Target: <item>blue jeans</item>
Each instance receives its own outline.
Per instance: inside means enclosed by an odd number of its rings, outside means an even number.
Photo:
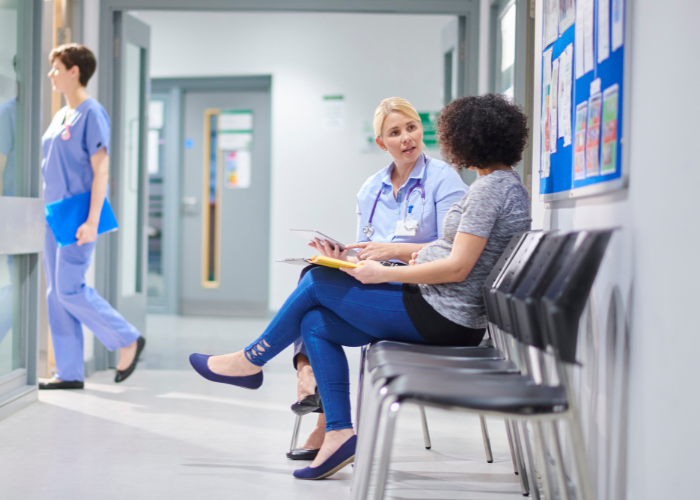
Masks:
[[[309,270],[260,337],[245,349],[246,357],[255,365],[262,366],[299,338],[303,338],[316,379],[323,404],[326,418],[326,431],[352,428],[349,389],[349,373],[347,360],[342,346],[356,347],[368,344],[376,340],[392,340],[419,343],[426,343],[413,325],[405,309],[402,298],[402,284],[391,284],[365,285],[339,270],[319,267]]]

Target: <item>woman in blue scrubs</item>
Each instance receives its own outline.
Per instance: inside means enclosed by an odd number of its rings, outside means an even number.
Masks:
[[[120,358],[114,382],[122,382],[134,371],[139,355],[145,346],[145,339],[92,288],[86,285],[85,276],[97,239],[97,231],[100,215],[107,191],[109,164],[110,121],[103,107],[87,95],[85,87],[96,68],[96,60],[91,51],[82,45],[66,44],[55,49],[50,54],[51,70],[48,74],[54,91],[62,93],[68,103],[54,117],[43,138],[43,155],[44,201],[50,203],[91,191],[91,200],[88,218],[76,231],[77,243],[59,247],[50,228],[46,226],[44,261],[47,285],[48,314],[56,363],[56,376],[47,382],[40,384],[39,389],[81,389],[84,385],[83,324],[110,350],[120,349]]]
[[[338,248],[331,248],[328,242],[317,241],[309,245],[324,255],[347,260],[369,260],[402,263],[408,263],[412,255],[425,245],[443,237],[443,219],[450,208],[464,197],[468,189],[455,169],[443,161],[431,158],[424,153],[423,131],[419,114],[409,102],[396,96],[382,101],[375,111],[373,122],[377,146],[389,153],[394,161],[368,179],[357,194],[357,213],[358,219],[357,242],[346,247],[357,252],[357,257],[348,257],[348,251],[340,252]],[[295,343],[294,361],[298,374],[298,405],[310,410],[321,401],[316,391],[316,383],[304,343],[300,338]],[[316,427],[302,448],[288,452],[288,458],[299,460],[313,460],[322,444],[325,433],[325,418],[321,413]]]

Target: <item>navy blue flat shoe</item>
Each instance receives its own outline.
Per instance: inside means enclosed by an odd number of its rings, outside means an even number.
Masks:
[[[308,467],[294,471],[293,476],[299,479],[314,480],[322,479],[332,475],[354,461],[357,440],[357,436],[355,435],[350,438],[332,455],[324,462],[317,467]]]
[[[208,359],[212,356],[196,353],[192,353],[189,358],[192,367],[204,378],[211,381],[233,385],[253,390],[257,389],[263,384],[263,375],[262,371],[254,375],[237,377],[220,375],[211,371],[208,366]]]

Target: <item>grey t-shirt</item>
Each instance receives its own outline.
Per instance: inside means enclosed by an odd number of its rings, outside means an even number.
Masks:
[[[446,258],[450,255],[457,231],[488,238],[485,248],[467,278],[463,282],[431,285],[419,285],[422,296],[433,308],[443,316],[457,324],[471,328],[484,328],[487,324],[481,288],[514,233],[530,230],[531,222],[529,196],[516,171],[499,170],[477,178],[471,185],[469,192],[447,212],[443,222],[443,231],[444,237],[423,248],[418,254],[416,262],[418,264]]]

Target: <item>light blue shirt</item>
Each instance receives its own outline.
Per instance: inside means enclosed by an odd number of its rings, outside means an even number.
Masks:
[[[88,98],[78,106],[68,122],[64,122],[69,109],[65,107],[57,112],[42,139],[43,153],[42,172],[44,180],[44,201],[49,203],[84,193],[91,190],[94,175],[89,159],[103,147],[109,154],[110,126],[109,118],[103,107],[95,100]],[[68,139],[61,137],[67,125],[70,135]]]
[[[2,196],[11,196],[14,194],[15,172],[15,155],[16,99],[13,98],[0,106],[0,153],[6,157],[6,164],[2,175],[3,185]]]
[[[394,243],[425,243],[435,241],[443,236],[443,220],[448,210],[463,198],[469,189],[454,168],[442,161],[433,159],[422,153],[405,184],[400,187],[394,199],[391,175],[394,168],[393,162],[387,167],[371,177],[364,183],[357,196],[357,209],[358,223],[357,242],[368,241]],[[421,188],[414,189],[410,196],[410,205],[413,205],[412,218],[420,224],[414,236],[395,236],[397,221],[403,221],[406,207],[406,197],[411,189],[419,180],[425,190],[425,202],[423,215],[421,221]],[[381,194],[378,199],[372,220],[374,232],[369,239],[364,235],[363,228],[368,225],[373,206],[381,189]]]

